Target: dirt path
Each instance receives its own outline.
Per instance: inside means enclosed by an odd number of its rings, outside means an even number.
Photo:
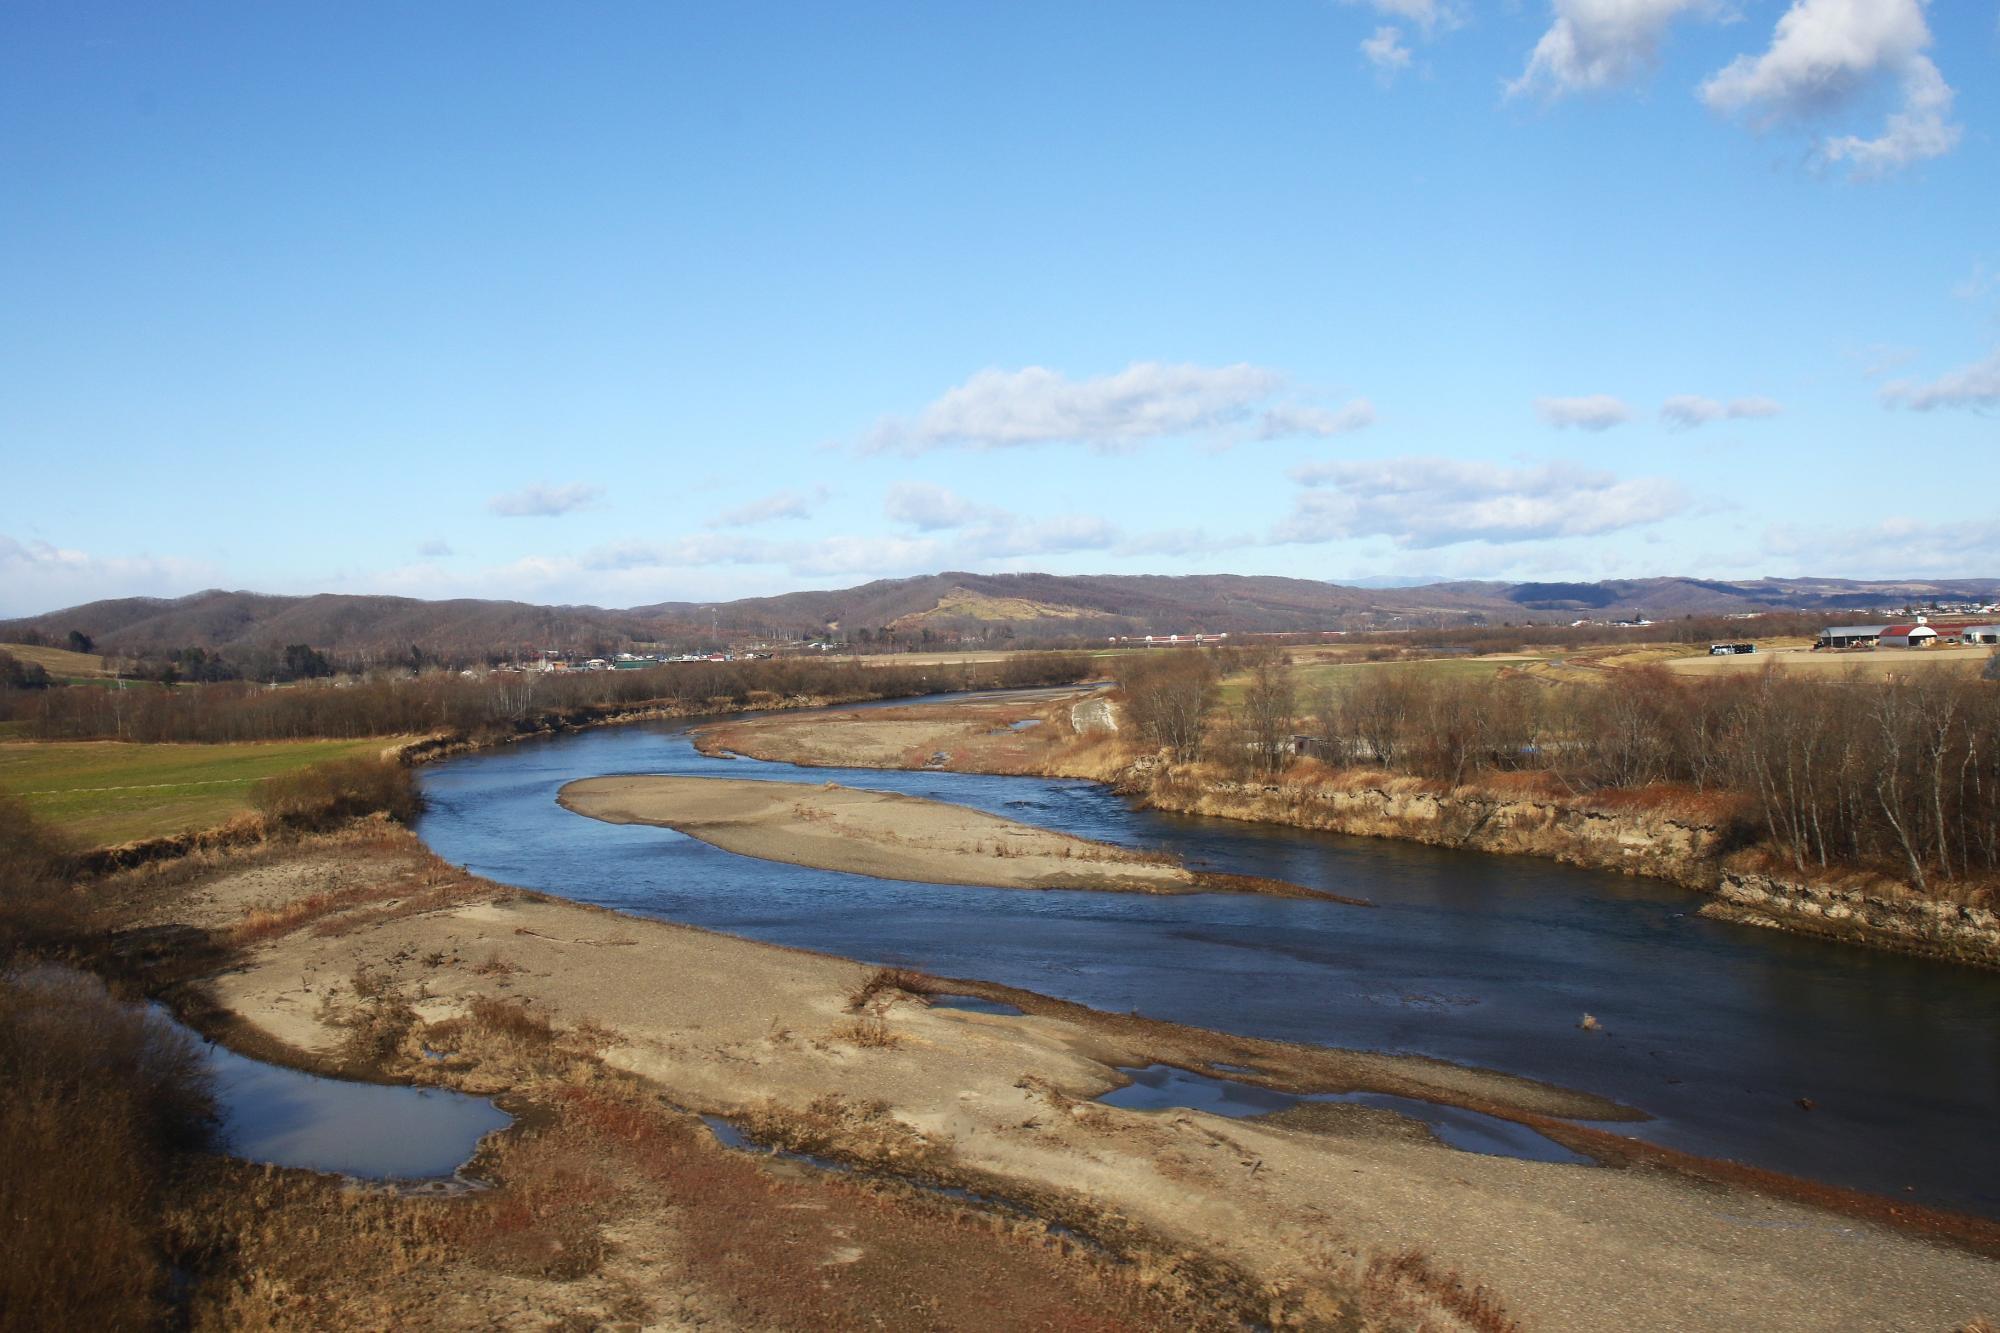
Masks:
[[[607,822],[666,826],[725,850],[762,859],[895,880],[1019,889],[1068,889],[1165,894],[1212,891],[1252,891],[1288,896],[1330,896],[1282,882],[1191,871],[1171,859],[1056,833],[961,806],[892,793],[821,784],[644,775],[590,778],[563,786],[557,800],[568,810]]]
[[[381,839],[364,868],[336,841],[263,856],[248,872],[225,867],[151,903],[157,920],[191,916],[227,935],[233,922],[262,922],[211,992],[247,1036],[291,1048],[307,1061],[342,1059],[385,1013],[407,1013],[408,1029],[384,1058],[390,1071],[489,1092],[520,1084],[520,1066],[464,1041],[466,1019],[498,1000],[558,1029],[587,1033],[604,1063],[641,1078],[672,1104],[734,1117],[768,1137],[1025,1201],[1114,1243],[1151,1247],[1145,1264],[1217,1265],[1265,1292],[1278,1314],[1328,1324],[1392,1273],[1428,1273],[1376,1327],[1502,1328],[1465,1294],[1479,1283],[1528,1330],[1950,1328],[1994,1307],[2000,1263],[1821,1209],[1657,1170],[1545,1165],[1438,1147],[1404,1121],[1362,1116],[1309,1129],[1181,1111],[1146,1113],[1107,1108],[1089,1100],[1120,1082],[1119,1066],[1228,1060],[1290,1085],[1380,1088],[1527,1112],[1598,1117],[1611,1109],[1527,1081],[1418,1060],[1363,1056],[1228,1037],[1058,1005],[1011,1017],[929,1007],[918,979],[880,975],[860,964],[519,894],[445,873],[407,834]]]

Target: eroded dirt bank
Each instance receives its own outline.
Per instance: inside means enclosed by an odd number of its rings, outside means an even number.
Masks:
[[[1754,1190],[1721,1169],[1698,1181],[1667,1153],[1594,1169],[1454,1152],[1380,1114],[1333,1117],[1309,1128],[1192,1113],[1119,1111],[1090,1101],[1136,1064],[1243,1065],[1274,1087],[1374,1087],[1522,1118],[1617,1115],[1597,1099],[1451,1065],[1220,1036],[1014,994],[1027,1014],[1001,1016],[930,1007],[924,978],[512,892],[452,871],[401,829],[379,826],[128,877],[119,886],[134,918],[196,930],[227,963],[179,995],[184,1012],[267,1056],[516,1096],[538,1111],[486,1163],[502,1187],[457,1215],[444,1202],[341,1198],[289,1173],[263,1175],[269,1271],[292,1273],[281,1289],[249,1273],[217,1298],[225,1322],[420,1316],[447,1289],[433,1323],[531,1326],[592,1316],[660,1325],[806,1326],[806,1306],[759,1305],[746,1265],[787,1264],[806,1304],[868,1276],[814,1326],[977,1326],[939,1310],[965,1282],[930,1267],[982,1261],[997,1282],[1035,1282],[1106,1327],[1188,1326],[1207,1316],[1328,1327],[1532,1329],[1950,1327],[1978,1315],[2000,1283],[2000,1227],[1906,1208],[1870,1214],[1866,1200],[1767,1180]],[[851,1180],[806,1187],[783,1165],[745,1176],[675,1108],[729,1115],[764,1137],[917,1178],[968,1184],[1066,1222],[1129,1261],[1106,1268],[1087,1250],[1037,1269],[1047,1233],[947,1211]],[[920,1246],[910,1217],[972,1237],[970,1250]],[[324,1254],[311,1266],[278,1238],[301,1217]],[[1604,1159],[1625,1162],[1596,1130]]]
[[[906,881],[1035,890],[1060,889],[1161,894],[1219,891],[1248,891],[1295,897],[1333,896],[1278,881],[1191,871],[1171,858],[1056,833],[962,806],[897,794],[839,786],[712,778],[641,775],[582,779],[563,786],[556,799],[568,810],[607,822],[666,826],[725,850],[760,859]]]
[[[1106,711],[1101,699],[1086,705],[1074,694],[1065,700],[989,700],[974,704],[918,704],[888,710],[743,719],[700,729],[698,748],[811,766],[914,767],[1096,779],[1149,806],[1171,812],[1294,826],[1357,836],[1384,837],[1492,853],[1542,856],[1578,866],[1660,878],[1714,896],[1703,915],[1961,963],[2000,968],[2000,912],[1981,906],[1924,898],[1878,876],[1857,874],[1838,884],[1808,883],[1739,848],[1740,836],[1704,812],[1661,800],[1641,801],[1442,785],[1380,772],[1307,769],[1308,775],[1246,782],[1202,765],[1172,765],[1111,733],[1089,730],[1085,707]]]

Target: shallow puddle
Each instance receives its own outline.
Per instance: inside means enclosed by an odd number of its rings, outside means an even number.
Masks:
[[[1137,1110],[1192,1109],[1230,1117],[1249,1117],[1273,1114],[1304,1104],[1351,1104],[1391,1111],[1428,1125],[1440,1141],[1459,1150],[1542,1162],[1595,1165],[1594,1159],[1572,1151],[1527,1126],[1477,1112],[1420,1099],[1373,1092],[1294,1094],[1163,1065],[1120,1070],[1133,1081],[1098,1098],[1102,1104]]]
[[[513,1119],[488,1100],[446,1090],[369,1084],[322,1077],[253,1060],[189,1032],[213,1076],[223,1150],[245,1160],[374,1180],[419,1180],[452,1177],[471,1158],[484,1136],[511,1125]]]

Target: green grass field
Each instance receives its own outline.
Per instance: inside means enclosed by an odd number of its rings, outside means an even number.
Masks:
[[[1480,678],[1494,675],[1504,668],[1526,665],[1520,661],[1486,660],[1462,658],[1443,658],[1393,663],[1303,663],[1295,668],[1294,680],[1300,707],[1306,709],[1319,692],[1330,689],[1336,694],[1344,694],[1362,674],[1396,667],[1439,678]],[[1248,679],[1247,674],[1225,678],[1221,684],[1222,701],[1229,705],[1240,704]]]
[[[82,849],[217,826],[250,808],[250,790],[255,781],[326,760],[378,753],[398,742],[377,738],[353,741],[311,741],[213,745],[0,741],[0,791],[20,796],[38,818],[76,848]]]

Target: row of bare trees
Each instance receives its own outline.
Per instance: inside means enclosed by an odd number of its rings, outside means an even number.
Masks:
[[[1197,653],[1175,653],[1157,664],[1149,657],[1122,673],[1129,713],[1140,736],[1187,759],[1207,758],[1237,772],[1279,773],[1303,753],[1338,767],[1366,766],[1464,786],[1488,772],[1532,772],[1572,793],[1677,788],[1707,794],[1798,869],[1873,866],[1895,871],[1921,892],[1941,882],[2000,878],[2000,680],[2000,656],[1984,680],[1939,670],[1892,678],[1813,679],[1776,671],[1720,679],[1677,676],[1658,669],[1612,672],[1603,683],[1568,685],[1493,675],[1450,674],[1417,666],[1385,665],[1353,672],[1344,689],[1297,701],[1289,667],[1276,653],[1238,661],[1246,681],[1240,704],[1219,709],[1213,662],[1203,674]]]
[[[405,735],[438,731],[470,734],[531,728],[550,721],[577,723],[608,712],[652,706],[726,711],[768,696],[834,698],[899,697],[951,690],[1070,683],[1090,673],[1091,659],[1079,654],[1023,654],[996,663],[907,666],[789,658],[737,663],[675,663],[648,670],[577,673],[498,672],[477,680],[442,671],[415,678],[305,682],[276,687],[237,682],[171,687],[126,684],[27,691],[0,690],[0,719],[15,722],[33,740],[106,739],[151,742],[222,742]]]
[[[1553,687],[1519,679],[1455,679],[1387,666],[1364,674],[1347,694],[1318,701],[1314,726],[1328,756],[1463,784],[1479,770],[1543,770],[1576,792],[1674,785],[1744,798],[1769,842],[1799,869],[1847,864],[1892,864],[1921,892],[1931,880],[2000,875],[2000,687],[1940,670],[1887,679],[1814,680],[1776,671],[1728,679],[1691,679],[1655,669],[1615,673],[1603,684]]]

